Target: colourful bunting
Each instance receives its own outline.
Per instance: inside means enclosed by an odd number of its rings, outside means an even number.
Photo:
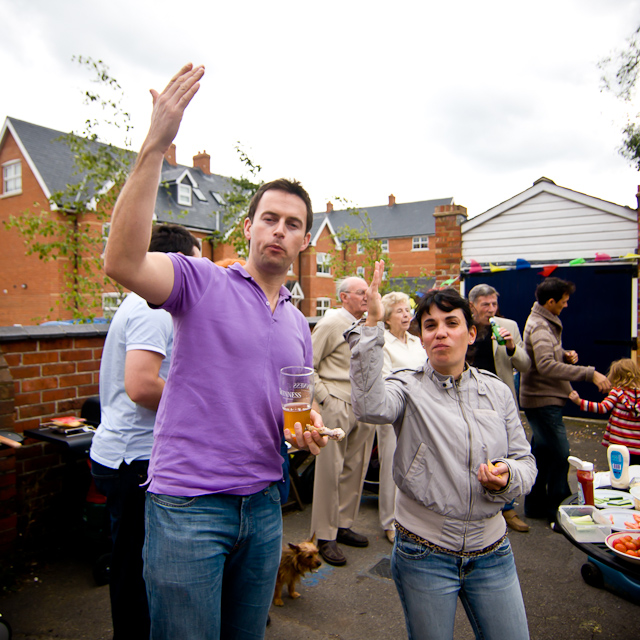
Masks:
[[[444,281],[443,280],[442,286],[447,286],[452,284],[455,280],[455,278],[451,278]]]
[[[557,267],[559,265],[548,265],[541,270],[543,271],[537,272],[544,277],[548,277]]]
[[[569,263],[570,266],[575,266],[583,264],[586,262],[584,258],[578,258],[571,260]]]
[[[607,261],[611,260],[611,258],[608,254],[596,252],[595,257],[595,261]]]
[[[492,273],[504,271],[508,270],[505,268],[507,267],[502,267],[494,265],[495,264],[490,263],[490,270]]]
[[[476,261],[477,260],[471,259],[469,273],[478,273],[482,272],[482,266]]]
[[[623,258],[624,259],[635,259],[640,258],[640,254],[627,253]]]
[[[516,270],[531,268],[531,267],[530,263],[526,260],[521,258],[516,259]]]

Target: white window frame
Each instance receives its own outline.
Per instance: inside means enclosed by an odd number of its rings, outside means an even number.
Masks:
[[[356,249],[356,253],[362,255],[360,254],[364,254],[365,251],[363,243],[359,242],[357,242]]]
[[[198,200],[202,202],[207,202],[207,198],[206,197],[200,189],[195,187],[192,189]]]
[[[389,252],[389,240],[387,239],[382,239],[380,240],[381,246],[381,250],[384,254]]]
[[[287,275],[291,275],[295,276],[293,265],[293,263],[292,262],[287,273]]]
[[[109,235],[110,233],[111,223],[110,221],[102,224],[102,239],[103,241],[102,256],[104,256]]]
[[[188,206],[192,206],[192,189],[191,185],[182,183],[178,183],[177,188],[177,201],[179,205]]]
[[[316,252],[316,275],[323,277],[331,277],[331,267],[330,263],[329,254],[321,252]]]
[[[331,308],[331,298],[316,298],[316,317],[320,317],[324,316],[327,311]]]
[[[2,164],[3,184],[2,196],[18,195],[22,193],[22,181],[21,160],[15,160]]]
[[[109,319],[113,318],[118,308],[125,298],[127,294],[125,293],[111,292],[113,293],[102,293],[102,306],[103,316]]]
[[[211,194],[214,198],[218,205],[224,206],[227,204],[226,203],[223,197],[220,193],[214,191],[210,191]]]
[[[365,270],[364,266],[358,266],[356,269],[356,275],[361,278],[364,279],[365,275]]]
[[[422,236],[414,236],[412,239],[412,251],[425,251],[429,249],[429,236],[424,235]]]

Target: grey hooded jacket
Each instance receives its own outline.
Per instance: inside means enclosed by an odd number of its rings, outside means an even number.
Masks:
[[[385,379],[381,377],[384,339],[382,326],[368,327],[359,323],[344,333],[352,351],[351,367],[352,405],[358,420],[379,424],[392,423],[398,438],[393,470],[394,480],[400,491],[397,502],[396,520],[406,528],[431,542],[455,551],[471,551],[485,548],[501,538],[507,528],[500,512],[503,504],[531,490],[537,471],[511,391],[497,376],[468,367],[458,380],[436,373],[428,362],[421,368],[396,370]],[[477,480],[478,467],[489,460],[505,462],[509,468],[509,482],[501,491],[488,491]]]

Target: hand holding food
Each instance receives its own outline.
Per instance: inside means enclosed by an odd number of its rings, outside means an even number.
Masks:
[[[486,464],[481,464],[478,470],[477,476],[480,483],[487,489],[491,491],[498,491],[507,485],[509,478],[509,469],[506,463],[502,462],[495,464],[488,460]]]

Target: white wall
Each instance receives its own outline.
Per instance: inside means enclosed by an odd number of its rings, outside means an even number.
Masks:
[[[632,219],[636,212],[630,209],[602,201],[567,190],[574,200],[546,191],[535,193],[526,199],[527,191],[512,199],[515,203],[509,208],[509,201],[464,224],[462,230],[462,257],[467,262],[473,259],[481,263],[511,261],[521,258],[531,261],[563,261],[578,258],[594,258],[597,251],[617,257],[636,252],[638,242],[636,221]],[[558,192],[564,189],[553,185]],[[619,209],[620,213],[611,213]]]

